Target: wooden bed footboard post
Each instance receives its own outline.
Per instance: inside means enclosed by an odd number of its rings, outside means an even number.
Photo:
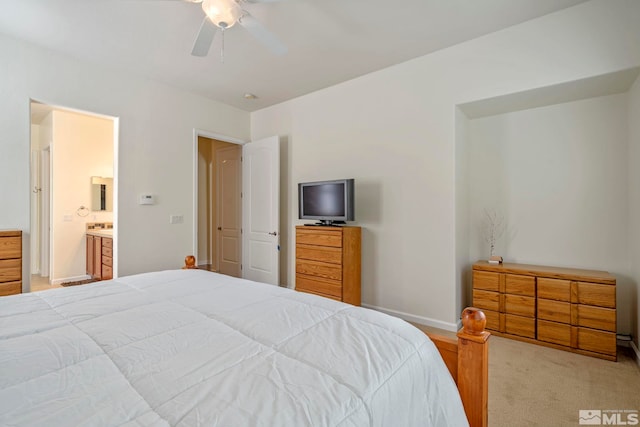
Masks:
[[[488,423],[488,340],[491,334],[485,331],[486,318],[483,312],[477,308],[469,307],[462,312],[462,320],[463,328],[457,333],[458,339],[458,362],[457,383],[460,395],[471,427],[486,427]]]
[[[185,257],[185,266],[182,267],[182,269],[195,269],[197,268],[196,264],[196,260],[195,256],[191,255],[189,255]]]

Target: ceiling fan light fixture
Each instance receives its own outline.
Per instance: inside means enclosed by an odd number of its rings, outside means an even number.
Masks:
[[[235,0],[204,0],[202,3],[202,7],[206,15],[214,24],[220,28],[225,29],[229,28],[236,24],[242,16],[243,12],[241,8]]]

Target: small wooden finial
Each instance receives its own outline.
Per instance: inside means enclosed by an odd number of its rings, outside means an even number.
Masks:
[[[195,256],[191,255],[189,255],[185,257],[185,267],[184,265],[183,269],[196,269],[196,260]]]
[[[484,313],[480,310],[476,308],[472,307],[468,307],[463,310],[462,315],[463,332],[472,335],[482,335],[485,329],[486,323],[486,317]]]

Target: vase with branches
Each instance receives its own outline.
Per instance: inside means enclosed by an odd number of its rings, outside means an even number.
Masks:
[[[496,210],[485,209],[484,214],[482,232],[482,236],[484,241],[490,245],[490,255],[492,258],[495,254],[495,247],[497,240],[501,237],[505,230],[505,221],[504,216],[495,211]]]

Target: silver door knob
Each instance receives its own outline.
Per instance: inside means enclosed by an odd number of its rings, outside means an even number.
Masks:
[[[268,234],[273,236],[277,236],[277,232],[275,231],[273,232],[269,232]]]

